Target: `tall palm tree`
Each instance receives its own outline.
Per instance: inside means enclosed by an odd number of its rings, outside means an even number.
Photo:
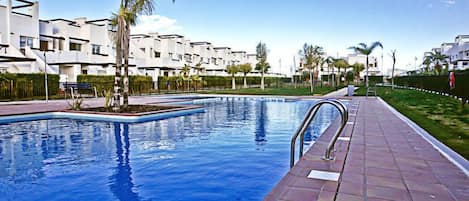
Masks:
[[[395,50],[391,50],[390,55],[392,59],[393,63],[392,68],[392,72],[391,79],[392,89],[394,89],[394,74],[395,70],[396,58],[396,50],[394,49]]]
[[[353,72],[355,76],[355,78],[357,82],[357,84],[360,79],[360,72],[361,72],[365,69],[365,65],[361,63],[356,63],[351,66],[353,70]]]
[[[124,29],[123,31],[124,26],[125,20],[124,21],[125,11],[121,4],[121,6],[118,12],[119,13],[115,13],[112,20],[113,24],[118,27],[117,32],[115,37],[116,49],[116,66],[114,84],[113,107],[113,111],[115,112],[119,112],[121,108],[120,106],[121,86],[121,79],[122,57],[122,46],[124,35]]]
[[[232,89],[235,90],[236,88],[236,84],[235,77],[236,73],[240,72],[239,71],[239,66],[237,65],[228,65],[226,69],[227,73],[231,75],[232,79]]]
[[[447,65],[447,60],[448,56],[443,54],[440,54],[442,53],[438,51],[433,51],[429,57],[432,62],[434,65],[435,71],[436,71],[438,75],[440,75],[442,68],[443,65]]]
[[[256,70],[260,71],[261,73],[261,89],[263,90],[265,89],[264,80],[264,75],[268,70],[270,67],[269,63],[267,61],[267,57],[268,51],[265,43],[259,42],[257,46],[256,47],[256,58],[258,62],[256,65]]]
[[[370,45],[368,45],[364,43],[360,43],[356,46],[355,46],[348,48],[354,50],[357,54],[361,54],[366,55],[366,62],[365,69],[366,67],[365,84],[367,89],[369,86],[368,70],[369,68],[369,55],[378,47],[384,48],[381,42],[377,41],[375,42],[374,42]]]
[[[154,8],[154,0],[121,0],[119,9],[118,13],[114,14],[113,21],[116,21],[117,27],[116,52],[116,73],[114,87],[114,110],[116,111],[120,110],[120,87],[120,83],[122,60],[122,56],[124,60],[123,96],[124,98],[123,102],[123,106],[125,109],[128,105],[129,79],[128,78],[129,54],[130,44],[130,27],[136,25],[138,16],[142,14],[149,15],[153,14]],[[173,4],[176,0],[172,0]]]
[[[251,72],[252,71],[252,67],[251,64],[247,63],[245,64],[241,64],[239,67],[239,71],[243,73],[243,78],[244,84],[243,88],[248,88],[247,83],[247,74]]]

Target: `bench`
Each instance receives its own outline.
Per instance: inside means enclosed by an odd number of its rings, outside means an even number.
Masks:
[[[67,96],[67,90],[71,90],[70,91],[72,97],[77,96],[82,96],[82,94],[79,90],[83,91],[94,92],[94,97],[98,98],[96,87],[91,87],[93,86],[89,83],[73,83],[67,82],[62,84],[65,92],[65,96]],[[86,94],[89,95],[89,94],[90,93]]]

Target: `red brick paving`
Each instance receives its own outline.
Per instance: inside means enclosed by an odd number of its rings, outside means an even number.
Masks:
[[[342,135],[352,137],[350,142],[338,141],[336,148],[336,160],[332,162],[322,161],[319,157],[324,153],[325,147],[334,129],[328,129],[305,155],[266,197],[265,200],[327,200],[348,201],[395,200],[404,201],[408,200],[421,201],[437,200],[448,201],[454,200],[461,201],[469,201],[469,178],[458,168],[442,155],[403,121],[397,117],[383,104],[376,98],[354,98],[351,105],[360,104],[356,115],[350,115],[349,122],[353,121],[355,125],[348,125]],[[336,171],[341,172],[340,182],[325,181],[305,178],[311,169],[317,170]],[[355,113],[355,109],[350,109],[351,113]]]

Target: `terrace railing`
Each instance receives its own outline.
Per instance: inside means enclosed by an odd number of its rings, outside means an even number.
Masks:
[[[346,106],[341,102],[335,99],[328,99],[324,100],[321,100],[316,103],[309,109],[303,121],[291,140],[290,166],[291,169],[295,163],[295,157],[296,141],[299,135],[300,137],[299,154],[299,158],[303,157],[304,139],[305,133],[308,128],[321,107],[326,104],[332,105],[340,112],[341,118],[341,123],[340,127],[333,136],[326,149],[325,154],[322,158],[324,160],[335,160],[331,153],[334,151],[334,147],[337,140],[346,125],[348,118],[348,110]]]

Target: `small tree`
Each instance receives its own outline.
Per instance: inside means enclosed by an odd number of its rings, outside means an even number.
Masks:
[[[352,71],[347,71],[346,74],[345,78],[347,82],[347,85],[351,83],[349,82],[353,82],[355,75],[354,77],[354,72]]]
[[[265,43],[259,42],[256,48],[256,58],[258,62],[256,65],[256,70],[260,71],[261,75],[261,88],[263,91],[265,87],[264,82],[264,75],[268,70],[270,67],[269,63],[267,61],[267,53],[268,51]]]
[[[239,69],[238,65],[228,65],[226,70],[228,74],[230,74],[232,78],[232,89],[235,90],[236,88],[235,74],[239,72]]]
[[[243,78],[244,84],[243,88],[248,88],[247,83],[247,74],[252,71],[252,67],[251,64],[247,63],[245,64],[241,64],[239,67],[239,71],[243,73]]]
[[[336,59],[335,63],[334,61],[334,66],[338,68],[337,87],[338,86],[340,85],[340,80],[341,76],[340,71],[341,68],[345,69],[350,66],[349,65],[345,59]]]
[[[361,72],[365,69],[365,65],[361,63],[356,63],[351,66],[353,70],[353,72],[355,76],[355,78],[357,82],[358,83],[360,79],[360,72]]]
[[[314,77],[313,73],[315,73],[315,68],[319,67],[321,62],[322,57],[323,53],[324,55],[323,48],[319,46],[315,46],[305,43],[299,53],[303,58],[304,63],[303,64],[304,67],[309,69],[310,85],[310,89],[312,94],[314,91]]]

